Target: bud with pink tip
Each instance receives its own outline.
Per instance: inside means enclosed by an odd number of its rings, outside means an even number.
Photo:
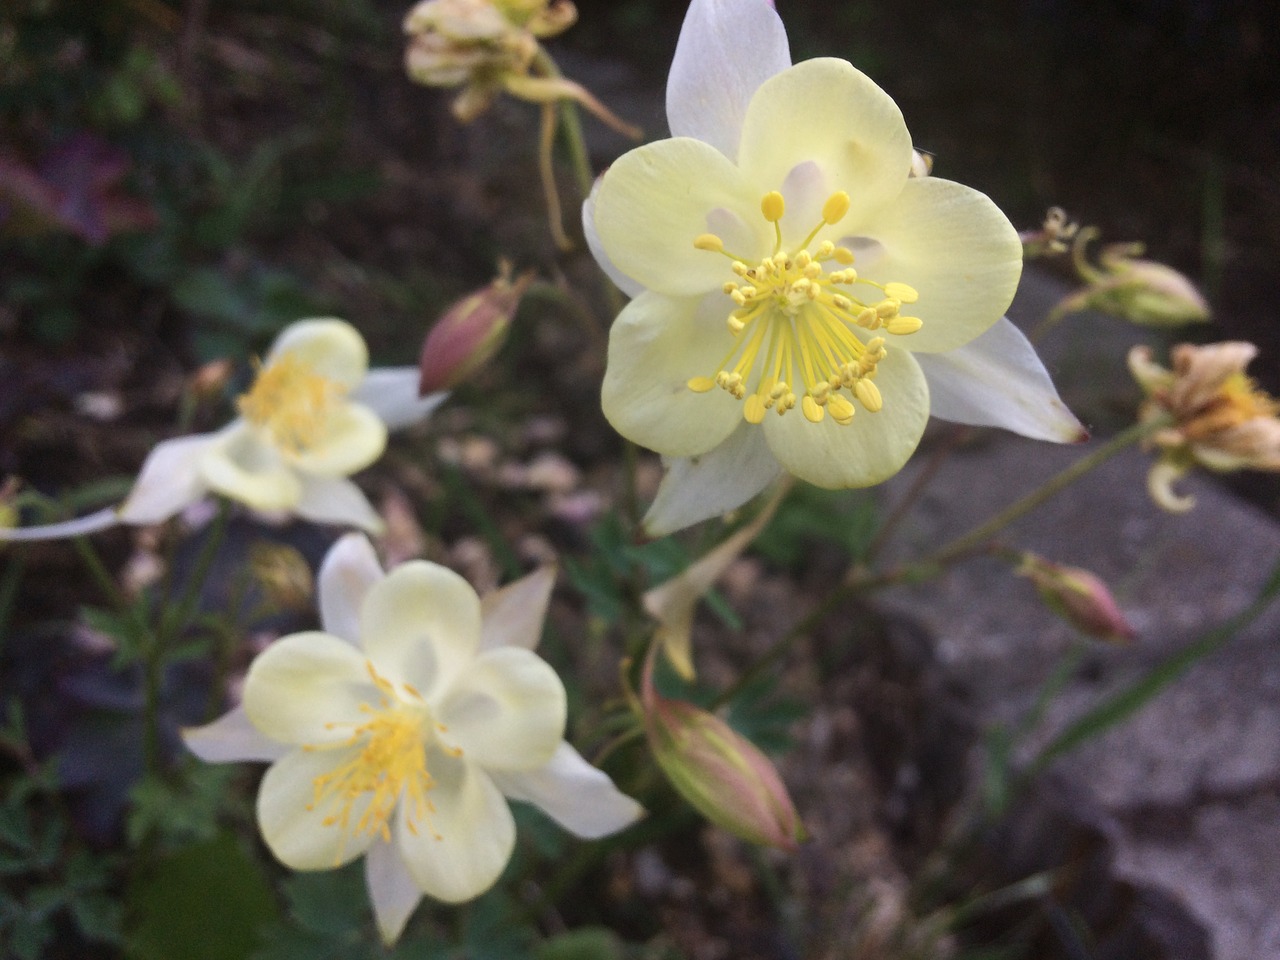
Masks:
[[[429,332],[423,344],[420,359],[421,377],[419,387],[420,396],[455,387],[490,359],[503,344],[520,301],[533,279],[532,274],[526,274],[512,282],[509,265],[504,264],[498,277],[487,286],[466,296],[452,305]]]
[[[1035,554],[1028,552],[1023,554],[1016,573],[1029,579],[1047,606],[1081,632],[1092,637],[1114,643],[1127,643],[1135,638],[1136,632],[1123,614],[1106,584],[1094,574],[1081,568],[1057,564]]]

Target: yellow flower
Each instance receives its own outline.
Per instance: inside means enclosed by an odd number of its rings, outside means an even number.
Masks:
[[[542,570],[482,600],[457,573],[425,561],[409,561],[384,575],[366,537],[349,533],[332,548],[317,577],[323,631],[294,634],[276,641],[253,662],[246,678],[243,704],[208,726],[183,731],[188,748],[207,762],[271,760],[258,794],[257,815],[264,839],[279,860],[295,870],[328,870],[365,855],[368,888],[383,940],[394,942],[423,895],[454,904],[478,897],[496,882],[512,853],[515,827],[507,799],[531,803],[579,837],[596,838],[626,828],[643,810],[563,740],[567,697],[556,673],[534,653],[555,575]]]
[[[674,137],[629,151],[605,173],[583,212],[587,238],[601,264],[633,299],[612,327],[602,400],[606,416],[621,434],[674,460],[646,525],[662,533],[733,508],[758,492],[782,470],[820,486],[834,488],[874,485],[899,470],[916,447],[930,412],[961,422],[994,425],[1053,440],[1078,439],[1082,430],[1063,406],[1026,339],[1001,317],[1017,286],[1023,260],[1018,234],[997,207],[980,192],[933,176],[911,177],[915,153],[900,111],[889,96],[844,60],[816,59],[792,66],[781,21],[765,0],[693,0],[685,22],[668,82],[667,111]]]
[[[1225,342],[1200,346],[1182,344],[1173,348],[1171,371],[1152,361],[1150,348],[1138,346],[1129,352],[1129,368],[1147,396],[1138,414],[1143,423],[1166,418],[1171,424],[1153,435],[1152,442],[1161,449],[1161,455],[1149,474],[1148,487],[1155,502],[1171,512],[1184,512],[1194,506],[1194,498],[1177,494],[1171,485],[1197,464],[1218,472],[1246,469],[1280,472],[1280,402],[1265,393],[1243,372],[1258,350],[1248,342]]]

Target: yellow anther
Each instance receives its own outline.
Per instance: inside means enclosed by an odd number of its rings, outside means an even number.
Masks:
[[[785,396],[788,392],[789,388],[786,382],[778,382],[767,391],[769,396],[775,401]]]
[[[818,249],[818,259],[824,260],[832,257],[836,246],[829,240],[820,242]]]
[[[854,253],[845,247],[836,247],[833,252],[832,255],[836,261],[844,265],[852,265],[855,261]]]
[[[709,233],[705,233],[698,236],[694,241],[694,247],[700,250],[711,252],[721,252],[725,249],[722,239],[716,235]]]
[[[761,211],[766,221],[776,223],[782,218],[785,212],[785,202],[781,193],[777,191],[771,191],[762,198],[761,205]]]
[[[855,414],[856,409],[850,400],[841,394],[832,394],[826,406],[832,417],[839,423],[846,425],[851,422]]]
[[[822,212],[824,221],[828,224],[837,224],[847,213],[850,206],[850,197],[845,191],[837,191],[830,196],[824,204]]]
[[[763,421],[766,411],[765,403],[759,394],[753,394],[745,400],[743,408],[743,415],[746,420],[754,424],[758,424]]]
[[[807,250],[802,250],[797,253],[794,260],[795,266],[803,271],[811,265],[813,259]]]
[[[823,274],[823,270],[821,264],[817,262],[809,262],[803,269],[804,275],[811,279],[819,279]]]
[[[885,283],[884,290],[886,296],[899,300],[900,302],[909,304],[914,303],[918,300],[918,292],[912,287],[904,283],[896,282]]]
[[[923,322],[920,318],[903,316],[896,316],[885,324],[885,329],[890,333],[896,335],[908,335],[918,331],[923,326]]]
[[[735,289],[729,293],[730,298],[739,306],[744,306],[747,301],[747,296],[742,289]]]
[[[854,392],[858,399],[869,412],[877,412],[883,407],[883,398],[877,386],[868,379],[864,378],[857,381],[854,386]]]
[[[846,297],[836,293],[832,298],[832,305],[841,310],[846,311],[851,311],[853,307],[852,302]]]
[[[878,316],[882,319],[888,319],[898,315],[901,305],[900,301],[893,298],[887,298],[875,304],[875,310]]]
[[[856,324],[861,327],[872,330],[877,329],[880,325],[880,319],[879,315],[875,309],[871,307],[864,307],[854,319]]]
[[[745,323],[735,315],[730,315],[727,319],[727,325],[729,329],[735,336],[740,333],[745,327]]]
[[[731,270],[737,275],[741,277],[745,276],[751,271],[747,264],[741,261],[735,260],[732,265]]]
[[[716,382],[712,379],[707,377],[694,377],[687,381],[688,388],[694,392],[699,393],[705,393],[710,391],[716,386]]]
[[[819,405],[811,395],[806,395],[801,402],[802,411],[807,420],[813,423],[819,423],[825,418],[825,411],[823,406]]]

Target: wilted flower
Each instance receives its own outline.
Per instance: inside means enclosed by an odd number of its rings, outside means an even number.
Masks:
[[[70,522],[0,533],[2,539],[42,539],[88,533],[120,523],[149,524],[160,523],[210,494],[219,494],[261,511],[284,511],[315,521],[379,530],[380,518],[349,476],[373,463],[385,449],[387,431],[422,419],[444,399],[445,393],[419,398],[417,367],[368,369],[366,343],[353,326],[338,319],[312,319],[294,322],[281,333],[260,364],[253,384],[236,402],[241,416],[216,433],[187,436],[162,442],[149,454],[124,504]]]
[[[1263,391],[1243,372],[1257,353],[1257,347],[1247,342],[1225,342],[1200,346],[1182,344],[1173,348],[1171,371],[1152,361],[1150,348],[1138,346],[1129,351],[1129,368],[1147,396],[1139,412],[1141,421],[1168,420],[1170,425],[1152,435],[1151,442],[1160,448],[1161,456],[1149,474],[1148,487],[1155,501],[1171,512],[1184,512],[1194,505],[1194,497],[1177,495],[1171,484],[1197,464],[1219,472],[1249,469],[1280,472],[1280,402]]]
[[[1107,585],[1093,573],[1080,568],[1057,564],[1028,551],[1023,555],[1015,573],[1030,580],[1047,606],[1081,632],[1095,638],[1119,643],[1132,641],[1137,634],[1120,609]]]
[[[654,757],[676,791],[708,820],[749,842],[792,850],[807,836],[804,827],[774,764],[756,747],[714,715],[687,702],[663,698],[653,686],[653,657],[651,653],[643,671],[641,698],[646,734]]]
[[[1019,235],[1023,248],[1025,259],[1033,259],[1066,253],[1070,248],[1070,243],[1079,231],[1079,224],[1070,220],[1065,210],[1056,206],[1049,209],[1040,228],[1036,230],[1024,231]]]
[[[1032,347],[1001,315],[1011,300],[1021,271],[1021,244],[1010,222],[986,196],[935,176],[912,177],[912,143],[896,103],[844,60],[818,59],[792,66],[783,25],[765,0],[694,0],[686,17],[667,84],[667,113],[674,138],[635,148],[608,169],[583,211],[586,236],[603,268],[633,298],[612,327],[603,394],[604,413],[621,434],[674,460],[645,524],[652,533],[667,532],[730,509],[759,492],[782,470],[826,488],[876,484],[899,470],[916,447],[930,412],[959,422],[1003,426],[1031,436],[1062,441],[1080,439],[1083,431],[1058,398]]]
[[[419,392],[425,394],[457,386],[491,358],[503,344],[521,299],[534,278],[530,272],[512,282],[509,264],[504,264],[500,274],[492,283],[454,303],[440,318],[426,336],[421,352]]]
[[[386,943],[395,941],[423,895],[454,904],[477,897],[495,883],[513,851],[515,826],[507,799],[530,802],[579,837],[595,838],[624,829],[643,811],[564,741],[566,694],[557,674],[531,650],[537,644],[554,574],[542,570],[482,600],[457,573],[425,561],[410,561],[384,575],[366,538],[350,533],[333,546],[318,575],[322,630],[283,637],[260,654],[247,672],[243,704],[208,726],[183,732],[189,749],[208,762],[271,760],[260,787],[256,812],[265,842],[283,863],[297,870],[329,870],[366,854],[366,880],[379,928]]]

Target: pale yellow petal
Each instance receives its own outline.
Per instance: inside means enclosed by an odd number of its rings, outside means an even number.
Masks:
[[[315,778],[327,774],[352,757],[358,748],[340,749],[328,751],[293,751],[271,766],[263,777],[257,797],[257,816],[263,839],[279,861],[294,870],[328,870],[350,862],[365,852],[375,837],[374,833],[355,834],[337,824],[325,825],[323,820],[338,813],[334,803],[314,804]],[[372,794],[368,793],[356,798],[349,814],[349,824],[356,823],[367,807]]]
[[[200,477],[210,490],[259,510],[287,510],[296,505],[301,494],[301,486],[298,477],[282,459],[276,447],[265,439],[256,429],[241,421],[236,421],[230,428],[219,435],[217,440],[204,451],[199,462]]]
[[[369,408],[356,403],[343,403],[325,419],[319,436],[298,453],[285,452],[284,456],[297,470],[320,476],[347,476],[365,468],[377,460],[385,450],[387,439],[387,428],[379,417]]]
[[[365,376],[368,366],[368,352],[364,339],[351,324],[336,318],[314,318],[295,322],[286,327],[276,339],[263,361],[263,366],[269,366],[274,360],[287,353],[296,360],[303,362],[315,372],[338,385],[350,389],[356,387]]]
[[[245,679],[243,706],[250,721],[263,734],[279,742],[298,745],[341,742],[349,738],[352,730],[363,722],[362,704],[379,702],[377,691],[371,684],[365,657],[349,643],[337,637],[318,632],[303,632],[284,637],[267,647],[251,664]]]

